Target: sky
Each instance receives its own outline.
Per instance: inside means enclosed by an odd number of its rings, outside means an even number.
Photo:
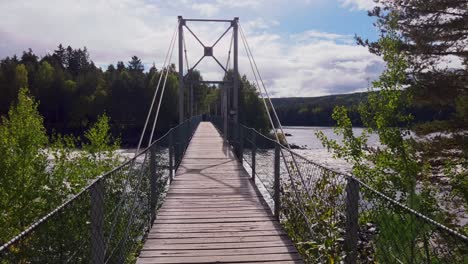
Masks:
[[[377,78],[385,66],[381,58],[369,53],[366,48],[355,45],[354,34],[374,40],[379,36],[372,24],[374,20],[367,16],[367,10],[373,7],[372,0],[203,0],[196,1],[182,0],[47,0],[41,1],[19,0],[0,0],[0,58],[16,54],[20,56],[24,50],[30,48],[40,56],[50,53],[60,44],[77,48],[86,46],[94,63],[104,69],[118,61],[128,62],[133,55],[140,57],[147,69],[154,63],[158,69],[162,67],[163,61],[168,49],[171,37],[177,25],[177,16],[181,15],[185,18],[208,18],[231,19],[237,16],[270,95],[276,97],[317,96],[365,91],[369,82]],[[189,27],[196,33],[205,45],[211,45],[229,25],[221,23],[187,23]],[[197,66],[205,80],[221,80],[223,72],[212,58],[206,58]],[[186,41],[188,62],[190,67],[202,56],[204,50],[186,29],[184,35]],[[228,33],[212,50],[221,63],[226,64],[232,33]],[[253,77],[243,44],[239,40],[239,71],[250,79]],[[176,47],[170,61],[177,64],[178,56]]]

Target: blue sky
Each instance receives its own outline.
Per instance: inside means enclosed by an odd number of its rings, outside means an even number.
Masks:
[[[177,20],[177,15],[194,18],[230,18],[238,16],[270,92],[276,97],[297,96],[313,96],[364,91],[369,81],[377,78],[384,67],[382,60],[368,52],[365,48],[356,46],[353,39],[355,34],[373,39],[378,37],[366,10],[373,7],[372,0],[202,0],[195,1],[183,0],[164,1],[160,0],[53,0],[36,1],[20,0],[0,0],[0,8],[2,15],[0,22],[0,57],[11,56],[29,48],[41,55],[53,51],[59,43],[76,48],[86,46],[96,64],[105,67],[109,64],[128,60],[135,54],[147,65],[154,63],[160,68]],[[193,25],[192,29],[204,40],[214,40],[225,28],[218,24]],[[200,64],[199,70],[206,79],[220,79],[222,74],[213,61],[207,60]],[[186,34],[190,62],[194,64],[202,52],[195,40]],[[227,58],[230,37],[226,37],[214,51],[221,61]],[[245,52],[240,45],[240,71],[252,77]],[[178,55],[174,55],[171,61],[176,63]]]

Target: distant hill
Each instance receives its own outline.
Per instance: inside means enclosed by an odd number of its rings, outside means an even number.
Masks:
[[[359,103],[367,100],[368,92],[359,92],[361,93],[344,94],[314,97],[298,97],[276,98],[271,98],[277,112],[280,120],[283,125],[290,126],[332,126],[336,123],[332,118],[333,109],[336,106],[342,105],[347,107],[354,126],[363,126],[357,111]],[[410,107],[409,111],[413,114],[415,122],[424,122],[436,120],[446,120],[453,112],[453,108],[448,108],[443,111],[437,111],[428,105],[415,105]]]

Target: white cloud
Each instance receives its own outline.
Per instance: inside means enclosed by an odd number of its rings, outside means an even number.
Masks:
[[[218,6],[214,4],[204,3],[197,3],[192,5],[192,8],[200,13],[201,15],[210,17],[215,15],[218,14],[219,10],[219,8]]]
[[[320,40],[313,42],[300,42],[296,41],[297,35],[286,41],[279,41],[276,36],[257,35],[252,34],[248,37],[257,49],[253,51],[258,61],[261,72],[266,78],[271,87],[272,93],[277,96],[312,96],[362,91],[366,89],[369,79],[375,79],[383,68],[381,59],[369,53],[366,48],[348,44],[341,44],[328,40]],[[269,37],[274,42],[268,42]]]
[[[338,42],[336,43],[354,44],[355,42],[354,37],[350,35],[344,35],[332,33],[325,32],[321,32],[316,30],[308,30],[292,36],[296,41],[301,42],[311,43],[312,42],[329,41]]]
[[[17,0],[13,1],[0,1],[0,8],[3,16],[0,25],[0,58],[20,53],[31,47],[37,54],[44,55],[45,51],[50,52],[60,43],[76,48],[86,46],[96,64],[105,65],[119,61],[128,61],[133,54],[139,56],[145,64],[155,64],[160,67],[176,25],[177,15],[182,14],[186,17],[209,16],[219,15],[222,11],[225,17],[231,14],[242,14],[241,21],[260,70],[268,88],[274,96],[313,96],[358,91],[366,88],[368,81],[377,77],[383,66],[379,58],[370,54],[365,48],[354,45],[352,36],[307,29],[295,34],[277,30],[282,16],[264,16],[248,14],[251,9],[287,9],[288,5],[302,6],[319,0],[306,2],[297,0],[287,2],[274,0],[267,5],[261,0],[198,1],[196,5],[187,0],[175,0],[166,2],[143,0],[87,0],[77,1],[69,0],[39,1]],[[228,24],[218,24],[188,23],[190,27],[206,45],[212,45],[228,26]],[[200,63],[199,68],[206,79],[218,79],[222,77],[222,71],[212,58],[206,58]],[[196,40],[186,30],[185,33],[190,67],[202,56],[203,50]],[[221,63],[226,63],[231,37],[230,32],[214,47],[214,53]],[[242,42],[239,41],[240,70],[251,78],[249,63],[245,54]],[[171,62],[177,62],[177,52],[175,52]],[[228,6],[230,13],[224,14]]]
[[[245,27],[252,30],[263,30],[271,28],[279,25],[279,22],[276,20],[266,20],[260,17],[253,20],[251,20],[245,23]]]
[[[339,0],[341,3],[343,7],[351,8],[353,10],[370,10],[377,5],[376,4],[373,0]]]
[[[221,5],[226,7],[233,8],[256,8],[261,7],[264,3],[266,1],[262,0],[217,0],[216,2]]]

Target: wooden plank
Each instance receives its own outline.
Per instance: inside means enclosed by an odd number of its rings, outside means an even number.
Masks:
[[[202,223],[249,223],[253,222],[257,223],[262,222],[269,222],[276,219],[272,216],[254,216],[250,217],[218,218],[214,217],[204,218],[182,218],[178,217],[174,218],[162,218],[158,217],[153,224],[169,224]]]
[[[194,232],[186,233],[166,233],[156,232],[153,230],[149,233],[148,238],[161,239],[170,239],[179,238],[183,239],[194,238],[208,238],[212,239],[215,238],[236,237],[240,236],[244,238],[250,237],[255,236],[253,237],[260,236],[286,236],[286,234],[281,230],[256,231],[233,232],[223,231],[215,233]]]
[[[204,238],[184,238],[160,239],[149,237],[149,239],[154,239],[161,244],[194,244],[215,243],[230,243],[253,242],[274,241],[278,241],[284,239],[283,237],[276,234],[265,236],[259,236],[261,235],[253,236],[240,236],[239,234],[236,236],[220,237],[216,237],[208,239]]]
[[[192,208],[188,207],[187,209],[181,208],[175,208],[165,207],[159,210],[158,215],[175,212],[181,212],[188,213],[195,212],[193,213],[202,212],[213,212],[211,211],[229,214],[233,213],[242,212],[259,212],[257,211],[264,212],[264,208],[257,207],[253,206],[246,206],[244,207],[239,207],[226,209],[226,208],[219,209],[217,208],[208,208],[210,207],[202,208]]]
[[[280,263],[276,261],[285,261],[300,260],[294,263],[304,263],[300,262],[301,258],[298,254],[294,253],[287,253],[285,254],[270,254],[248,255],[224,256],[209,256],[193,257],[195,256],[187,257],[167,257],[151,258],[153,257],[145,258],[140,258],[136,261],[141,264],[150,263],[208,263],[224,263],[243,262],[257,260],[262,261],[266,261]]]
[[[272,215],[270,209],[263,200],[260,193],[252,183],[248,174],[236,159],[230,148],[223,144],[223,140],[211,123],[202,122],[193,137],[177,172],[173,182],[140,254],[137,263],[285,263],[303,263],[292,242]]]
[[[147,240],[142,250],[154,249],[161,250],[197,250],[216,249],[255,248],[273,247],[292,246],[292,242],[285,242],[280,240],[274,241],[249,242],[231,243],[210,243],[188,244],[161,244],[160,241],[153,239]]]
[[[246,212],[240,211],[240,212],[232,214],[228,211],[224,211],[198,212],[189,212],[185,211],[173,212],[158,212],[158,219],[177,219],[186,218],[188,219],[193,218],[197,219],[204,218],[236,218],[249,217],[247,218],[256,217],[266,217],[271,215],[266,212],[261,210],[256,210],[258,211]]]
[[[219,208],[220,210],[228,208],[234,208],[232,209],[243,208],[248,207],[256,209],[263,209],[262,204],[251,202],[252,203],[246,202],[239,202],[211,203],[207,203],[199,202],[197,203],[183,204],[175,202],[165,207],[167,209],[177,209],[184,208],[197,210],[205,208]]]
[[[219,256],[249,255],[268,254],[291,253],[297,253],[296,249],[292,246],[282,246],[278,247],[252,248],[228,249],[190,250],[143,250],[139,257],[180,257]]]

